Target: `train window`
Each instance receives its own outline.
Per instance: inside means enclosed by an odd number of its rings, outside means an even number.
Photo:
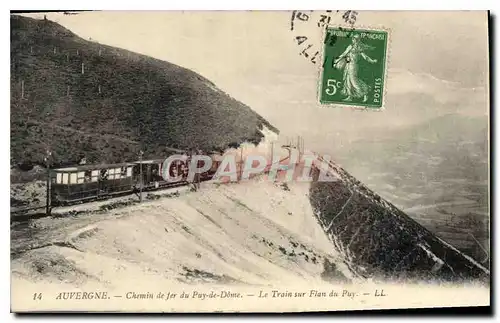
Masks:
[[[91,181],[91,173],[93,173],[89,170],[88,170],[84,172],[84,182],[86,183]]]
[[[127,170],[127,177],[131,177],[132,175],[132,167],[128,167]]]
[[[99,178],[99,170],[92,170],[91,173],[91,182],[97,182]]]
[[[121,173],[121,169],[119,168],[115,168],[114,171],[115,174],[120,174]]]
[[[109,169],[108,172],[110,175],[116,174],[115,173],[114,169]]]
[[[100,176],[101,180],[107,180],[108,178],[108,170],[104,169],[103,168],[100,172]]]
[[[69,174],[67,173],[62,173],[62,184],[68,184],[69,180]]]
[[[121,167],[120,173],[122,177],[126,177],[127,175],[127,167]]]
[[[76,184],[77,182],[77,173],[70,173],[70,184]]]
[[[84,183],[84,172],[78,172],[77,175],[77,179],[76,183],[80,184]]]
[[[61,173],[57,173],[56,178],[57,176],[56,183],[61,184],[62,182],[62,175]]]

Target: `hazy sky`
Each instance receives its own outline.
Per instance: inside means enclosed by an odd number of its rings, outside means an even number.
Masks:
[[[247,104],[274,124],[286,135],[302,134],[309,141],[324,140],[336,145],[342,145],[349,141],[368,136],[382,129],[402,127],[451,112],[466,115],[487,115],[488,57],[487,12],[359,12],[355,27],[375,27],[389,29],[391,36],[386,87],[386,109],[382,112],[358,111],[346,107],[334,108],[320,106],[317,102],[318,67],[299,55],[301,50],[294,39],[298,35],[306,35],[313,44],[320,45],[321,29],[315,25],[321,11],[312,13],[309,23],[297,22],[294,31],[290,30],[291,11],[269,12],[92,12],[75,15],[47,14],[48,19],[54,20],[84,38],[142,53],[189,68],[205,76],[233,97]],[[341,14],[333,16],[332,23],[342,23]]]

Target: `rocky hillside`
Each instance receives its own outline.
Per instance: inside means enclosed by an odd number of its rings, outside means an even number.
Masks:
[[[163,156],[168,148],[214,150],[221,150],[229,146],[235,146],[244,141],[259,142],[262,137],[261,130],[264,126],[277,132],[275,128],[248,107],[232,98],[217,88],[212,82],[187,69],[143,55],[85,40],[50,20],[39,20],[11,15],[11,165],[42,163],[47,149],[52,150],[55,164],[73,164],[85,155],[87,163],[114,162],[134,159],[141,148],[145,153],[145,158]]]
[[[468,281],[472,279],[489,281],[489,271],[470,257],[464,254],[426,229],[393,205],[376,194],[336,164],[330,163],[332,173],[338,180],[330,182],[313,182],[310,191],[310,201],[317,219],[337,251],[345,255],[357,273],[366,277],[374,277],[391,280],[444,281]]]

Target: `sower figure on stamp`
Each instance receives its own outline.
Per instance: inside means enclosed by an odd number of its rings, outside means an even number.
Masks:
[[[368,98],[367,96],[370,89],[370,86],[363,81],[358,75],[359,63],[360,57],[372,64],[378,61],[369,57],[364,51],[373,48],[363,43],[359,39],[359,35],[353,35],[352,42],[346,49],[334,62],[334,67],[340,70],[344,69],[343,78],[343,85],[342,94],[347,96],[343,101],[351,101],[354,99],[363,98],[363,102],[366,102]]]

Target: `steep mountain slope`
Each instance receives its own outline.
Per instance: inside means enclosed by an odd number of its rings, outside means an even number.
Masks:
[[[265,126],[277,132],[271,125],[247,106],[235,100],[217,88],[212,82],[193,72],[170,63],[116,48],[84,40],[54,22],[11,15],[11,164],[30,163],[42,163],[47,149],[52,150],[55,164],[72,164],[85,155],[87,162],[114,162],[135,159],[140,148],[145,152],[145,158],[163,156],[168,148],[217,150],[236,145],[244,141],[259,142],[262,137],[261,129]]]
[[[75,217],[67,216],[34,220],[30,227],[17,226],[13,228],[12,267],[14,285],[20,280],[48,282],[58,284],[63,282],[76,286],[88,283],[94,283],[111,288],[118,287],[131,279],[142,284],[180,284],[205,283],[253,285],[342,282],[356,279],[342,256],[335,251],[314,218],[307,196],[309,187],[308,183],[293,183],[285,190],[277,183],[256,179],[251,181],[231,184],[204,183],[199,192],[180,192],[179,196],[155,200],[114,209],[90,215],[82,214]],[[91,206],[83,205],[77,208],[83,209]]]
[[[310,191],[310,198],[316,217],[338,252],[346,256],[358,273],[366,276],[394,280],[451,281],[477,279],[488,281],[490,272],[474,260],[433,234],[390,203],[383,199],[337,165],[330,163],[330,167],[337,180],[332,182],[313,182]]]
[[[251,285],[342,282],[349,281],[390,281],[395,282],[489,281],[489,271],[444,241],[438,238],[394,206],[371,191],[337,165],[330,163],[330,173],[339,179],[333,182],[290,182],[286,184],[268,181],[265,176],[256,177],[249,181],[227,184],[209,182],[203,183],[201,190],[139,204],[136,197],[131,197],[135,202],[114,209],[105,205],[95,206],[97,213],[84,210],[99,202],[74,207],[75,211],[61,217],[33,220],[31,226],[16,225],[12,229],[12,267],[15,280],[34,281],[41,279],[55,283],[64,282],[75,285],[91,282],[115,287],[128,277],[152,282],[156,279],[167,279],[172,283],[206,283]]]

